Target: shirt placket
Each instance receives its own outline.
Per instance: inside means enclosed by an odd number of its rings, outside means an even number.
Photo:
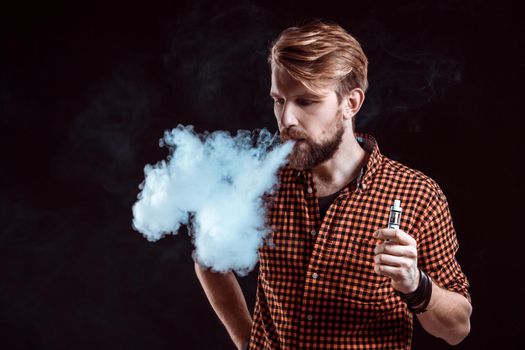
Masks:
[[[298,345],[302,348],[308,348],[315,345],[311,338],[317,325],[316,318],[317,313],[315,304],[316,292],[319,288],[318,283],[322,278],[324,271],[321,252],[316,249],[317,241],[327,239],[327,235],[323,227],[328,226],[321,222],[316,194],[316,190],[311,173],[307,172],[304,176],[303,186],[306,209],[308,214],[305,226],[308,241],[311,254],[305,273],[304,289],[301,301],[299,319],[299,326],[303,331],[298,333]],[[325,221],[329,219],[325,215]]]
[[[309,348],[313,343],[311,337],[318,325],[317,318],[316,301],[318,298],[318,291],[326,270],[323,257],[324,252],[327,246],[327,242],[330,238],[328,228],[330,226],[333,216],[329,214],[332,208],[331,204],[322,221],[321,219],[318,204],[318,200],[316,196],[317,191],[311,173],[308,172],[304,177],[303,185],[304,189],[304,196],[306,203],[308,218],[305,228],[311,239],[311,256],[305,272],[305,280],[303,294],[301,300],[299,327],[304,331],[298,334],[298,344],[303,348]],[[351,186],[342,190],[338,197],[333,200],[336,206],[340,197],[347,195],[358,195],[362,189],[360,184],[363,174],[363,168],[357,179]]]

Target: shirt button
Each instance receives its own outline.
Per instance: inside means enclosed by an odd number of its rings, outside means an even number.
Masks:
[[[308,187],[307,191],[309,194],[313,193],[313,189],[310,187]]]
[[[307,320],[312,321],[313,320],[313,316],[311,315],[307,315]]]
[[[317,234],[316,230],[312,229],[310,233],[313,237],[314,236]]]
[[[314,272],[312,275],[313,280],[314,279],[318,279],[319,275],[318,274]]]

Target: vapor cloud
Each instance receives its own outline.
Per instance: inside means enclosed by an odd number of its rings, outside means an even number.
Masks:
[[[154,165],[145,165],[145,180],[138,186],[142,190],[138,195],[138,200],[133,207],[133,228],[141,233],[150,241],[155,241],[170,233],[176,234],[181,225],[188,225],[195,245],[194,257],[200,264],[221,272],[232,270],[243,276],[255,267],[257,260],[257,250],[269,229],[266,224],[265,205],[262,196],[274,189],[277,183],[277,171],[286,161],[288,155],[293,147],[293,143],[280,144],[278,137],[265,129],[253,132],[241,130],[233,137],[227,132],[223,131],[201,134],[196,133],[192,126],[179,125],[176,129],[166,132],[160,142],[160,146],[167,146],[170,150],[170,156]]]

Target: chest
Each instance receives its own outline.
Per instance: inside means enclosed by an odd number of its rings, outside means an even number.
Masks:
[[[333,184],[335,183],[327,183],[317,179],[314,179],[313,182],[317,192],[317,196],[320,197],[325,197],[337,192],[342,189],[345,185],[345,182]]]
[[[381,191],[369,191],[363,194],[358,191],[351,191],[347,194],[339,195],[330,205],[323,219],[319,215],[319,198],[308,190],[299,186],[277,199],[269,209],[268,218],[272,231],[269,235],[272,244],[262,247],[260,254],[263,271],[267,264],[278,259],[281,270],[290,277],[301,278],[309,269],[323,267],[329,269],[334,268],[335,272],[343,270],[349,273],[363,276],[373,274],[374,260],[374,248],[378,242],[373,236],[374,232],[381,228],[387,227],[390,211],[391,195]],[[401,227],[405,232],[414,233],[414,217],[408,201],[403,202],[407,204],[401,222]],[[326,186],[317,189],[317,196],[328,195],[338,191],[338,187]]]

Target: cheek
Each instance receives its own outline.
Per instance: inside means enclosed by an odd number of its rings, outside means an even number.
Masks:
[[[325,120],[325,116],[321,114],[316,114],[314,115],[310,115],[303,119],[303,124],[305,129],[312,135],[320,135],[324,133],[327,128],[329,124],[327,120]]]

